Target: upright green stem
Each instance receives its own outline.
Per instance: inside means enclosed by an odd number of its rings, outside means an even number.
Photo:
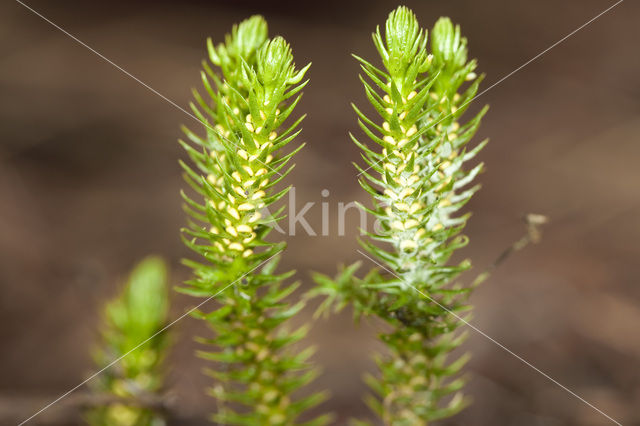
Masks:
[[[306,326],[292,331],[281,325],[304,307],[302,302],[291,305],[284,299],[298,287],[298,283],[283,284],[294,272],[274,273],[284,244],[269,242],[265,238],[278,218],[263,213],[264,209],[285,195],[288,190],[274,191],[275,186],[293,169],[286,165],[302,144],[285,156],[281,150],[299,134],[302,117],[285,126],[301,96],[300,92],[307,82],[300,83],[310,65],[296,71],[291,50],[283,37],[267,38],[267,25],[262,17],[255,16],[234,27],[224,42],[216,47],[209,40],[208,47],[210,62],[220,68],[221,77],[205,62],[202,78],[209,100],[194,92],[197,104],[192,107],[207,129],[206,138],[184,130],[192,145],[181,141],[191,160],[191,165],[183,164],[186,181],[198,196],[198,201],[183,193],[185,208],[190,217],[188,228],[183,230],[183,239],[186,245],[202,257],[202,263],[185,259],[195,276],[180,291],[199,297],[217,297],[221,306],[210,312],[201,312],[197,315],[207,322],[215,334],[214,338],[199,339],[213,349],[198,352],[200,356],[215,363],[206,372],[216,380],[209,392],[220,404],[211,419],[222,424],[255,425],[259,424],[294,425],[303,412],[323,399],[323,393],[293,398],[292,393],[313,379],[316,373],[306,361],[313,352],[309,349],[294,353],[290,347],[305,336]],[[311,423],[322,424],[328,419],[322,416]]]
[[[438,20],[432,32],[430,53],[428,52],[427,31],[421,29],[415,16],[408,8],[400,7],[389,15],[383,37],[379,28],[372,37],[383,64],[382,69],[357,56],[364,74],[361,78],[368,99],[378,114],[378,119],[371,119],[354,106],[361,129],[379,148],[373,149],[352,136],[353,141],[362,149],[367,168],[356,166],[360,172],[361,184],[374,198],[374,207],[368,210],[380,222],[379,232],[369,233],[369,239],[362,242],[364,248],[384,265],[382,271],[373,270],[363,279],[354,278],[355,267],[348,268],[335,280],[316,275],[319,286],[315,293],[325,294],[340,307],[351,302],[357,314],[377,315],[392,326],[391,331],[380,335],[390,354],[378,357],[379,377],[369,377],[368,382],[378,395],[367,400],[387,425],[426,425],[432,421],[453,415],[466,406],[466,400],[460,391],[465,383],[458,375],[467,359],[464,355],[451,361],[450,353],[464,341],[464,334],[458,332],[459,321],[449,313],[461,314],[471,308],[465,303],[469,289],[454,285],[454,279],[471,265],[468,260],[452,265],[449,260],[453,252],[467,244],[467,238],[460,234],[469,216],[457,214],[478,188],[466,188],[481,169],[482,164],[468,171],[463,165],[475,156],[484,143],[469,151],[464,148],[475,133],[486,108],[462,125],[460,119],[477,90],[480,79],[473,73],[476,61],[467,61],[466,41],[446,17]]]

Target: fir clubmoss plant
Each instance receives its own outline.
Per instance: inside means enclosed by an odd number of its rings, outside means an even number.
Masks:
[[[267,23],[257,15],[235,26],[222,45],[215,46],[208,40],[209,61],[220,69],[218,75],[206,61],[202,75],[206,96],[193,92],[197,103],[192,108],[207,129],[203,138],[185,128],[185,133],[192,144],[181,142],[191,160],[191,165],[183,164],[186,181],[197,196],[183,195],[190,225],[183,231],[184,244],[202,257],[200,261],[184,260],[195,276],[180,291],[199,297],[219,299],[220,306],[211,312],[200,312],[196,315],[207,322],[216,335],[212,338],[199,340],[210,347],[198,355],[215,363],[207,372],[215,381],[209,392],[218,402],[212,420],[224,424],[253,425],[289,425],[298,423],[301,413],[323,400],[322,394],[300,397],[291,395],[312,380],[317,372],[307,364],[312,350],[292,351],[290,346],[305,336],[306,327],[292,331],[281,325],[302,309],[303,302],[291,304],[283,300],[298,287],[298,283],[284,284],[294,271],[276,274],[276,268],[284,243],[269,242],[265,238],[278,217],[260,213],[287,193],[288,188],[276,192],[275,185],[290,172],[289,161],[302,145],[285,155],[281,150],[297,137],[303,116],[292,120],[291,125],[284,125],[300,99],[300,91],[307,83],[302,81],[309,65],[300,70],[296,69],[290,47],[282,37],[267,38]],[[328,419],[322,416],[308,424],[323,424]]]
[[[102,330],[102,344],[94,353],[96,364],[102,368],[109,365],[116,359],[120,359],[119,363],[103,372],[94,383],[93,392],[99,397],[113,396],[115,402],[93,408],[86,414],[89,424],[97,426],[160,426],[166,424],[161,413],[145,406],[141,400],[160,399],[164,379],[163,366],[167,344],[167,333],[159,333],[167,324],[169,305],[167,279],[167,269],[163,260],[157,257],[149,257],[138,264],[132,272],[121,294],[107,304],[104,313],[104,324]]]
[[[373,41],[382,60],[383,69],[357,56],[364,74],[361,78],[367,97],[378,115],[374,120],[354,106],[361,129],[379,147],[375,148],[351,137],[362,150],[367,169],[359,167],[362,187],[374,197],[374,207],[368,210],[377,220],[379,227],[362,245],[383,270],[373,270],[361,280],[354,277],[358,264],[347,268],[334,280],[316,273],[315,278],[319,285],[315,293],[329,296],[321,308],[334,304],[339,308],[352,303],[357,315],[375,315],[391,325],[390,331],[380,335],[390,352],[378,358],[379,377],[369,377],[368,382],[377,395],[368,399],[369,404],[387,425],[424,425],[453,415],[465,407],[467,400],[461,392],[464,382],[459,373],[469,357],[450,354],[465,340],[465,333],[459,331],[460,320],[450,312],[465,318],[470,308],[467,301],[471,286],[462,287],[454,282],[470,265],[468,259],[458,263],[449,262],[453,253],[467,244],[467,238],[461,234],[469,215],[458,213],[478,188],[467,186],[481,170],[481,164],[469,169],[466,165],[484,145],[484,141],[471,150],[466,147],[477,130],[486,107],[471,119],[462,119],[466,108],[477,92],[480,79],[475,75],[476,61],[467,59],[467,41],[448,18],[440,18],[431,32],[430,53],[428,48],[427,31],[421,29],[413,12],[402,6],[389,15],[383,36],[379,29],[373,35]]]

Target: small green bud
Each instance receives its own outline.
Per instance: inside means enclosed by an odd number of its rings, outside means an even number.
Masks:
[[[389,60],[392,65],[401,66],[408,64],[413,58],[424,35],[421,29],[414,13],[405,7],[401,6],[390,13],[385,26],[386,32],[385,37],[389,56]]]
[[[233,27],[231,34],[227,34],[225,38],[225,43],[221,43],[215,48],[211,39],[207,39],[207,46],[210,59],[213,64],[221,66],[226,78],[234,78],[230,76],[240,70],[242,61],[252,62],[256,52],[267,40],[268,32],[267,24],[263,17],[259,15],[255,15],[239,23]]]
[[[131,320],[136,322],[139,326],[152,331],[162,326],[166,320],[168,308],[167,269],[163,260],[157,257],[148,257],[139,264],[132,272],[126,294],[126,298],[129,310],[134,316]]]
[[[143,336],[152,334],[165,323],[168,309],[167,269],[163,260],[157,257],[149,257],[136,266],[130,276],[127,284],[121,297],[117,298],[106,306],[106,318],[112,324],[123,331]]]
[[[425,72],[429,64],[426,53],[427,34],[425,30],[421,29],[414,13],[402,5],[390,13],[385,25],[385,43],[383,44],[379,29],[374,35],[374,42],[391,77],[399,88],[406,84],[412,84],[413,81],[403,82],[411,66],[420,71]]]
[[[257,75],[259,80],[266,88],[270,88],[278,82],[285,73],[291,73],[292,69],[291,64],[293,60],[293,56],[289,45],[282,37],[278,36],[273,39],[261,47],[258,52],[257,63]]]
[[[436,23],[432,31],[431,38],[431,45],[436,64],[441,66],[458,68],[464,66],[467,60],[467,39],[461,36],[461,31],[459,25],[454,26],[450,19],[446,17],[440,17]]]
[[[267,23],[263,17],[259,15],[255,15],[243,21],[232,30],[232,43],[229,44],[235,49],[235,53],[242,57],[248,57],[263,45],[267,38],[268,32],[268,28]]]

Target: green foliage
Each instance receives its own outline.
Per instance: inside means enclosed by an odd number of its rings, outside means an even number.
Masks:
[[[300,398],[297,390],[312,380],[316,374],[308,362],[312,350],[293,351],[293,346],[306,335],[306,327],[290,331],[284,323],[302,309],[303,302],[291,304],[285,299],[298,287],[298,283],[284,284],[293,272],[275,273],[283,243],[273,243],[264,239],[280,214],[264,215],[265,209],[286,194],[288,188],[278,191],[274,188],[292,169],[288,164],[301,145],[284,155],[281,150],[299,134],[302,117],[289,120],[306,84],[302,81],[309,65],[300,70],[296,69],[290,47],[282,37],[267,39],[267,24],[261,16],[254,16],[235,26],[222,45],[215,46],[208,40],[209,61],[221,70],[218,75],[207,62],[203,62],[202,80],[206,93],[205,97],[194,91],[196,103],[191,107],[206,127],[206,135],[201,137],[185,128],[185,133],[191,144],[180,141],[191,159],[191,164],[182,163],[185,180],[196,195],[183,194],[189,221],[182,234],[185,245],[201,256],[201,261],[184,260],[195,276],[179,290],[193,296],[218,299],[221,306],[210,312],[198,312],[196,316],[208,322],[215,334],[215,338],[199,340],[209,348],[198,353],[202,358],[212,361],[212,367],[205,372],[216,380],[208,392],[219,402],[212,420],[225,424],[252,425],[262,424],[281,425],[295,424],[304,411],[323,400],[323,393]],[[308,424],[324,424],[328,418],[322,416]]]
[[[169,304],[167,282],[167,269],[163,260],[157,257],[150,257],[137,264],[121,293],[105,306],[102,334],[102,344],[94,353],[96,364],[102,368],[121,358],[119,362],[102,373],[98,378],[93,390],[97,397],[112,396],[120,401],[97,407],[89,411],[87,417],[90,425],[129,426],[158,426],[166,424],[161,414],[150,408],[143,407],[139,402],[150,397],[159,395],[163,385],[163,363],[167,346],[167,336],[163,333],[156,334],[166,326]]]
[[[468,357],[450,354],[464,341],[465,334],[458,329],[461,323],[450,311],[465,319],[470,308],[466,301],[471,288],[455,284],[456,278],[471,266],[468,260],[457,263],[450,262],[452,254],[467,244],[467,238],[461,234],[469,215],[459,213],[479,186],[467,187],[482,169],[482,164],[468,169],[466,165],[486,143],[481,143],[471,150],[467,146],[477,130],[486,107],[473,118],[463,120],[462,115],[477,92],[480,79],[475,75],[476,61],[467,61],[467,42],[448,18],[440,18],[431,32],[430,54],[428,50],[427,31],[421,29],[413,12],[403,6],[389,14],[383,37],[378,29],[372,38],[383,63],[382,69],[357,56],[364,74],[361,78],[368,99],[378,115],[372,120],[354,105],[361,129],[379,147],[373,148],[351,136],[356,145],[361,148],[367,168],[356,166],[361,173],[361,185],[374,198],[374,206],[367,210],[377,219],[379,232],[370,233],[362,245],[383,267],[381,272],[375,269],[362,279],[355,278],[356,265],[345,269],[334,279],[320,275],[314,276],[318,286],[313,293],[328,297],[319,309],[326,311],[333,305],[337,310],[351,303],[357,316],[374,315],[391,324],[391,331],[380,336],[390,351],[388,355],[378,357],[379,377],[368,377],[367,381],[375,393],[367,401],[385,423],[391,425],[425,425],[435,420],[451,416],[463,409],[468,402],[461,392],[464,381],[459,374]]]

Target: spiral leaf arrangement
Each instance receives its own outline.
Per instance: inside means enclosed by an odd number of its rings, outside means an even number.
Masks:
[[[197,196],[183,195],[189,219],[188,227],[182,231],[185,245],[201,256],[201,261],[185,260],[195,276],[180,291],[194,296],[219,299],[220,307],[210,312],[198,312],[197,316],[207,322],[215,334],[215,338],[199,340],[211,348],[198,354],[214,364],[205,372],[216,380],[208,392],[219,401],[212,421],[224,424],[249,425],[296,425],[302,412],[322,401],[322,392],[303,397],[291,395],[316,376],[308,362],[312,349],[292,351],[290,347],[305,336],[307,327],[291,330],[282,325],[302,309],[303,302],[292,304],[284,300],[298,287],[298,283],[283,284],[294,272],[275,273],[283,243],[268,242],[265,238],[280,214],[264,214],[268,207],[286,194],[289,188],[277,192],[274,188],[293,168],[287,164],[302,144],[284,156],[282,149],[296,138],[303,117],[291,120],[291,125],[283,125],[292,115],[307,81],[301,82],[310,65],[299,70],[295,67],[290,47],[282,37],[268,38],[266,22],[261,16],[253,16],[234,27],[223,43],[216,46],[208,40],[209,61],[220,70],[217,74],[207,62],[203,63],[202,80],[206,93],[205,98],[194,90],[195,103],[191,108],[206,127],[206,135],[201,137],[185,128],[185,133],[191,144],[181,141],[192,163],[182,163],[186,181]],[[304,424],[325,424],[328,417],[319,417]]]
[[[110,395],[122,401],[92,408],[87,414],[88,423],[94,426],[127,426],[148,425],[161,426],[166,424],[162,413],[151,408],[146,408],[141,404],[142,400],[161,397],[164,379],[163,367],[168,341],[166,333],[159,333],[166,327],[169,307],[166,264],[159,257],[149,257],[138,264],[132,272],[121,294],[107,304],[105,308],[102,332],[102,344],[94,353],[96,364],[102,368],[111,365],[114,360],[121,360],[116,366],[104,370],[93,386],[93,392],[103,397]]]
[[[484,141],[471,150],[466,147],[477,130],[486,107],[471,119],[463,120],[462,116],[477,92],[481,79],[474,73],[476,61],[467,59],[467,41],[448,18],[440,18],[431,32],[429,53],[427,31],[421,29],[413,11],[401,6],[388,16],[383,37],[379,28],[373,35],[373,41],[382,61],[383,69],[357,56],[363,72],[362,80],[367,98],[377,113],[377,118],[371,119],[354,105],[360,128],[378,147],[374,148],[350,136],[362,152],[367,168],[356,165],[360,173],[362,187],[373,196],[375,206],[367,211],[376,218],[380,227],[361,244],[384,270],[371,270],[362,280],[354,277],[359,264],[346,268],[334,279],[318,274],[314,276],[318,286],[313,293],[327,296],[320,310],[353,305],[356,315],[374,315],[391,325],[391,331],[380,335],[389,350],[388,355],[378,357],[379,377],[367,377],[368,382],[376,395],[368,398],[368,403],[387,425],[424,425],[456,414],[468,403],[461,391],[465,383],[459,373],[469,358],[465,355],[452,357],[451,352],[461,345],[467,335],[459,330],[459,317],[466,318],[470,309],[467,300],[471,287],[455,284],[456,277],[471,266],[468,259],[456,264],[449,261],[453,253],[467,244],[467,238],[461,234],[469,215],[459,213],[479,186],[467,187],[482,169],[482,163],[470,169],[464,166],[485,146]]]

